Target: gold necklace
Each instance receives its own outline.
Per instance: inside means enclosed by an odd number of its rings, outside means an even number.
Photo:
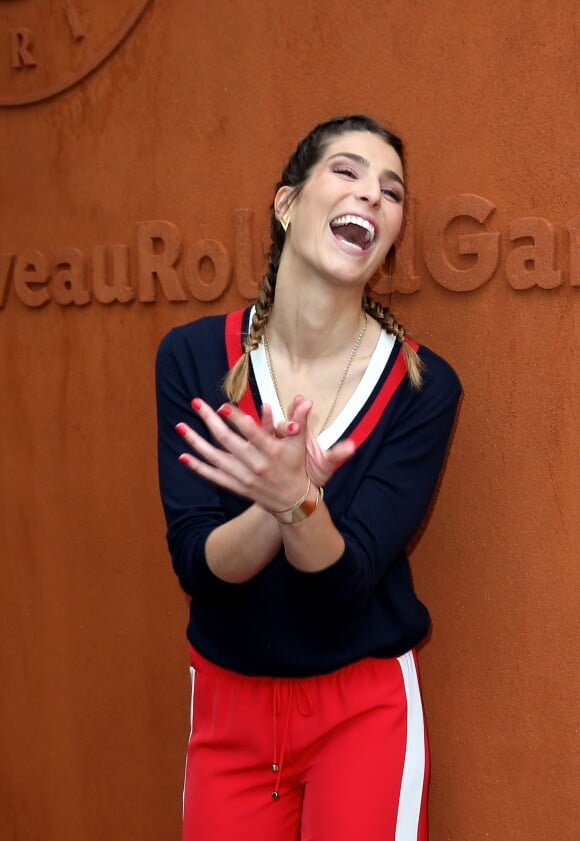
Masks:
[[[345,383],[352,364],[364,337],[366,332],[368,321],[367,313],[363,311],[364,320],[363,325],[358,335],[350,352],[344,369],[340,378],[337,390],[329,410],[324,421],[317,434],[321,434],[326,428],[333,414],[343,387]],[[264,345],[266,356],[267,365],[277,398],[283,413],[286,420],[286,413],[283,406],[278,383],[273,364],[270,352],[267,329],[268,328],[264,327]]]

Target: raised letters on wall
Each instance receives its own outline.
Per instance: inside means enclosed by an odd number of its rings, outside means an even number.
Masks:
[[[17,253],[0,253],[0,308],[4,308],[11,287],[19,301],[27,307],[38,308],[52,301],[63,306],[84,306],[92,302],[130,304],[133,300],[152,304],[162,295],[169,301],[178,303],[193,299],[204,302],[217,300],[227,291],[234,277],[238,292],[245,299],[255,299],[263,268],[255,258],[254,213],[248,209],[237,209],[234,214],[235,247],[233,258],[223,243],[206,237],[186,244],[178,226],[168,220],[153,220],[136,223],[132,244],[97,244],[87,252],[75,247],[59,247],[49,255],[35,248]],[[425,224],[422,237],[417,233],[414,203],[408,208],[404,243],[399,249],[392,275],[381,269],[370,286],[378,294],[412,294],[419,291],[423,282],[416,271],[416,259],[420,249],[432,281],[452,293],[472,292],[487,284],[497,272],[502,262],[502,232],[489,230],[491,217],[496,207],[488,200],[477,195],[465,194],[447,198],[431,212]],[[521,291],[536,287],[551,291],[565,284],[580,288],[580,216],[569,220],[564,231],[559,232],[554,224],[539,216],[514,219],[503,233],[507,246],[503,255],[505,276],[512,289]],[[456,224],[462,221],[476,227],[472,233],[460,232],[450,237]],[[454,265],[453,254],[468,261],[468,266]],[[568,248],[557,248],[559,238],[567,240]],[[268,245],[264,242],[263,263]]]

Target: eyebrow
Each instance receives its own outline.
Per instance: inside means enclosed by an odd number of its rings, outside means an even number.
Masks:
[[[370,167],[370,162],[365,158],[357,154],[348,152],[341,153],[337,153],[331,156],[328,160],[332,160],[337,157],[345,157],[353,161],[366,167]],[[404,181],[394,170],[387,169],[382,172],[383,177],[396,181],[405,189],[406,189]]]

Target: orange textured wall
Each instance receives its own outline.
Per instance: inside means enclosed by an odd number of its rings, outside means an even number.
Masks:
[[[370,112],[406,138],[412,207],[394,285],[378,284],[412,334],[451,360],[465,384],[464,403],[437,508],[412,557],[417,586],[433,613],[433,633],[421,656],[433,754],[431,821],[433,841],[573,841],[578,825],[574,727],[578,513],[578,303],[580,280],[578,37],[580,14],[576,0],[465,3],[461,0],[238,2],[112,0],[39,3],[25,0],[0,5],[0,476],[2,481],[0,623],[0,837],[12,841],[178,839],[188,700],[185,640],[186,602],[170,570],[156,485],[152,358],[167,328],[205,313],[229,311],[251,296],[261,266],[271,189],[296,139],[322,118],[352,110]]]

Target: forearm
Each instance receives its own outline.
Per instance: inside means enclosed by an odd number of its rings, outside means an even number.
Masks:
[[[205,544],[206,561],[211,571],[219,578],[229,583],[243,583],[254,577],[269,564],[280,548],[282,542],[279,527],[274,517],[255,503],[240,515],[214,529],[209,536]]]

